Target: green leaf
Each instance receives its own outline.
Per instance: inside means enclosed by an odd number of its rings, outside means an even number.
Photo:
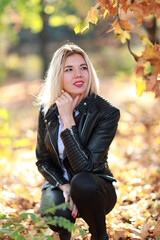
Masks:
[[[76,25],[76,28],[75,26],[74,30],[76,34],[81,33],[87,29],[89,28],[89,20],[85,19],[83,21]]]
[[[11,221],[14,223],[20,223],[20,219],[15,218],[11,218]]]
[[[10,4],[11,0],[4,0],[6,1],[1,1],[0,4],[0,10],[1,8],[0,14],[1,16],[4,12],[6,7]]]
[[[85,236],[85,231],[83,229],[79,229],[79,232],[83,239]]]
[[[148,61],[144,63],[144,74],[147,75],[153,73],[154,73],[154,68],[152,64]]]
[[[22,235],[18,235],[16,238],[16,240],[25,240],[25,239]]]
[[[18,228],[17,231],[20,232],[27,230],[22,226]]]
[[[45,239],[48,240],[53,240],[53,237],[51,236],[45,236]]]
[[[29,213],[23,213],[19,215],[18,218],[23,219],[28,219]]]
[[[7,217],[5,214],[1,214],[3,215],[0,215],[0,220],[4,220],[8,218]]]
[[[13,233],[11,236],[11,238],[16,238],[19,234],[18,230],[14,232]]]
[[[4,224],[3,223],[2,228],[7,228],[11,226],[12,224],[12,222],[8,222]]]
[[[35,214],[31,213],[30,216],[31,216],[31,220],[34,222],[37,222],[37,216]]]
[[[70,208],[70,204],[68,203],[64,203],[60,204],[54,207],[56,208],[54,210],[60,209],[63,210],[67,210],[65,209]]]

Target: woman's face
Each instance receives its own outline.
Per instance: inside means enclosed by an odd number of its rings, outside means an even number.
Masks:
[[[69,93],[72,97],[73,99],[76,95],[80,95],[83,96],[88,86],[89,82],[89,74],[87,65],[83,57],[79,54],[74,54],[72,55],[67,57],[67,58],[64,65],[62,81],[63,86],[63,90]]]

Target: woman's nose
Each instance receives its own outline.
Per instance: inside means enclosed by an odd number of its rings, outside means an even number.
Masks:
[[[81,76],[81,72],[80,69],[76,68],[78,69],[75,69],[75,76],[77,77]]]

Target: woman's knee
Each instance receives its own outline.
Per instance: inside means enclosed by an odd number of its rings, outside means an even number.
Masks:
[[[91,197],[97,195],[99,191],[99,187],[94,175],[90,173],[84,172],[83,173],[79,173],[74,176],[71,182],[71,197],[74,197],[75,195],[80,198],[84,198],[84,196],[87,201],[87,195],[91,200]]]

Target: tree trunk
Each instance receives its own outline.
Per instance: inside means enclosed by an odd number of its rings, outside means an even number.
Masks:
[[[44,79],[46,73],[48,69],[48,58],[46,48],[47,50],[47,38],[48,40],[47,33],[47,25],[48,17],[46,13],[45,14],[44,9],[45,5],[44,0],[41,0],[42,10],[42,14],[43,28],[41,32],[39,34],[40,51],[40,56],[41,54],[43,64],[42,65],[42,78]]]

